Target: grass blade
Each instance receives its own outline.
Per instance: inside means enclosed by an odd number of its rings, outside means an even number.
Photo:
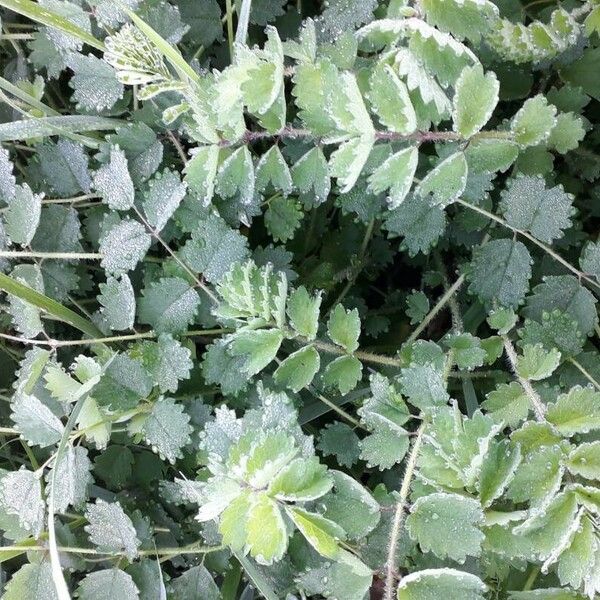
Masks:
[[[104,44],[89,33],[83,29],[75,25],[67,19],[49,10],[30,0],[0,0],[0,5],[14,12],[27,17],[41,24],[58,29],[74,37],[91,46],[100,50],[104,50]]]
[[[113,130],[124,123],[120,120],[101,117],[77,115],[71,116],[53,116],[49,117],[15,121],[10,123],[0,124],[0,142],[23,140],[60,134],[87,131]]]

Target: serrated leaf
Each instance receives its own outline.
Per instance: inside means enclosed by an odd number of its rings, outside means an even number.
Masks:
[[[48,559],[40,562],[27,563],[19,568],[14,574],[4,589],[3,600],[59,600],[52,576],[52,568]]]
[[[141,322],[150,324],[158,333],[179,333],[186,330],[188,326],[194,319],[200,303],[200,298],[198,294],[185,280],[178,277],[160,279],[150,284],[150,287],[143,291],[143,296],[139,302],[139,318]]]
[[[181,575],[170,581],[168,586],[170,597],[172,596],[173,600],[191,600],[194,598],[201,598],[207,600],[219,600],[220,596],[219,590],[207,568],[203,565],[198,565],[188,569]]]
[[[12,321],[15,327],[24,337],[31,338],[36,336],[44,330],[44,327],[41,320],[41,312],[39,308],[15,295],[8,294],[8,312],[12,318]],[[25,264],[21,264],[16,266],[11,273],[11,278],[20,283],[23,284],[37,292],[44,293],[44,283],[40,269],[37,265]]]
[[[287,513],[305,538],[318,553],[328,558],[334,558],[339,554],[340,550],[336,538],[343,537],[343,530],[330,520],[318,514],[309,512],[298,507],[288,507]]]
[[[530,401],[520,384],[516,382],[512,382],[509,384],[502,384],[487,395],[486,400],[482,403],[482,407],[489,412],[490,416],[498,423],[503,422],[512,427],[516,426],[522,421],[526,419],[530,410]]]
[[[212,214],[200,221],[192,233],[192,238],[181,248],[181,256],[186,264],[196,271],[203,274],[206,279],[213,283],[220,282],[235,263],[244,261],[248,256],[247,239],[236,230],[229,227],[221,217]]]
[[[415,195],[430,199],[434,205],[440,205],[445,206],[451,203],[461,195],[465,188],[467,179],[468,167],[464,153],[458,151],[442,161],[432,170],[423,179],[418,185],[415,190]]]
[[[278,500],[293,501],[312,501],[325,495],[332,488],[332,479],[328,476],[326,466],[320,464],[316,457],[307,458],[296,458],[282,469],[269,485],[267,493]]]
[[[521,461],[522,457],[519,445],[511,445],[510,440],[499,440],[491,443],[482,463],[479,479],[479,496],[483,507],[489,507],[497,498],[501,497],[504,491],[513,478],[515,472]]]
[[[349,140],[340,145],[338,149],[333,152],[329,161],[329,172],[331,176],[336,178],[341,193],[347,193],[353,188],[360,175],[365,165],[373,147],[374,139],[373,135],[367,135],[360,137],[356,137]]]
[[[453,350],[453,359],[459,369],[471,370],[477,367],[482,366],[486,357],[486,352],[481,346],[481,340],[467,333],[455,334],[445,337],[445,341],[446,345]]]
[[[322,298],[320,293],[313,296],[309,294],[305,287],[301,286],[291,292],[287,304],[286,312],[290,320],[290,324],[298,334],[305,337],[309,340],[313,340],[316,336],[318,328],[319,313]]]
[[[57,443],[60,439],[64,430],[64,426],[58,417],[44,404],[34,396],[23,393],[15,396],[15,399],[11,405],[12,410],[11,419],[15,424],[16,428],[27,442],[31,445],[36,445],[42,447],[50,446]]]
[[[123,151],[117,146],[111,146],[110,153],[110,161],[99,168],[94,175],[93,184],[105,203],[112,209],[121,210],[128,210],[133,206],[134,196],[134,187],[129,173],[127,160]]]
[[[313,193],[315,198],[315,204],[321,204],[326,200],[329,194],[331,186],[329,168],[326,160],[321,148],[317,146],[306,153],[292,166],[291,173],[294,185],[301,193],[306,194]]]
[[[13,174],[14,166],[10,159],[9,151],[0,147],[0,199],[7,204],[13,199],[16,191],[16,180]]]
[[[486,139],[484,138],[471,141],[465,151],[465,157],[466,157],[470,173],[497,172],[497,171],[504,172],[514,163],[519,153],[519,147],[514,141],[506,139]]]
[[[247,515],[246,530],[247,534],[246,543],[253,558],[260,564],[271,564],[275,561],[280,560],[287,548],[288,537],[283,517],[277,503],[264,494],[260,494],[251,505]]]
[[[127,275],[123,275],[118,279],[112,277],[108,277],[106,283],[99,285],[100,293],[98,297],[98,301],[102,306],[100,312],[103,318],[109,327],[114,330],[124,330],[131,329],[134,323],[136,306],[135,295],[130,279]]]
[[[136,531],[131,520],[125,513],[118,502],[109,503],[98,498],[94,504],[88,504],[85,514],[88,524],[85,528],[91,542],[101,550],[111,553],[123,553],[129,560],[133,560],[138,554],[138,548],[141,542],[137,537]]]
[[[515,141],[523,147],[534,146],[546,140],[550,134],[556,123],[556,107],[548,103],[546,99],[543,95],[539,94],[526,100],[521,108],[512,119],[511,126]]]
[[[207,206],[213,198],[219,158],[219,148],[216,144],[211,146],[202,146],[195,148],[190,159],[184,168],[185,180],[188,185],[190,190],[195,194],[203,205]]]
[[[481,129],[489,120],[498,102],[498,95],[500,86],[498,80],[493,72],[484,73],[482,66],[478,64],[471,67],[466,67],[462,72],[456,84],[455,94],[453,100],[453,129],[465,138],[469,138]]]
[[[144,198],[142,204],[146,217],[151,226],[158,232],[162,230],[178,207],[186,192],[186,184],[181,182],[178,174],[170,170],[164,170],[156,175],[149,183],[148,191],[144,194]]]
[[[414,572],[403,577],[398,586],[397,596],[398,600],[437,600],[441,598],[450,598],[455,595],[463,600],[483,600],[488,587],[476,576],[466,572],[448,568],[428,569]]]
[[[555,349],[549,351],[545,350],[541,344],[533,345],[525,345],[523,349],[523,355],[518,357],[516,368],[518,375],[525,379],[536,381],[548,378],[556,369],[560,362],[561,357],[560,353]]]
[[[373,109],[383,126],[389,130],[405,134],[411,134],[417,128],[417,118],[406,85],[398,77],[390,65],[380,62],[371,75],[369,82],[370,89],[368,97]]]
[[[88,573],[78,586],[77,593],[80,600],[102,600],[107,597],[108,592],[112,600],[137,600],[139,597],[138,589],[130,575],[117,568],[99,570],[92,573]]]
[[[256,187],[257,191],[262,192],[266,190],[269,183],[275,191],[280,191],[286,196],[291,193],[293,184],[291,174],[286,162],[278,146],[274,146],[261,156],[256,168]]]
[[[143,433],[146,443],[162,458],[174,463],[176,459],[182,457],[181,450],[189,440],[192,428],[189,424],[190,418],[188,414],[184,412],[183,406],[171,398],[162,398],[153,404],[151,411],[143,425]]]
[[[572,450],[568,457],[566,465],[569,471],[575,475],[579,475],[588,479],[593,479],[600,480],[600,441],[583,443]]]
[[[382,163],[372,174],[369,178],[369,187],[376,195],[389,189],[388,204],[390,209],[397,208],[405,199],[411,187],[418,162],[418,151],[416,147],[409,147],[394,154]]]
[[[600,392],[595,392],[591,386],[584,388],[575,385],[569,392],[559,396],[556,402],[548,406],[547,419],[562,435],[571,436],[577,433],[586,433],[600,429]]]
[[[350,467],[358,461],[360,451],[359,442],[359,438],[350,426],[341,422],[338,421],[328,424],[322,429],[320,439],[317,446],[323,455],[328,456],[335,456],[336,460],[341,466]]]
[[[8,235],[13,243],[25,246],[31,242],[36,232],[40,220],[42,195],[34,194],[26,183],[15,186],[14,195],[10,200],[6,211],[3,216],[6,234]]]
[[[410,403],[418,408],[423,409],[428,407],[445,405],[449,399],[445,386],[442,372],[432,363],[426,363],[424,364],[414,364],[402,370],[400,381],[402,391],[407,397]]]
[[[57,470],[54,478],[56,489],[49,492],[54,494],[55,510],[59,513],[64,513],[69,506],[80,507],[88,497],[88,486],[92,484],[93,480],[90,473],[91,463],[88,457],[87,449],[81,446],[70,446],[66,452],[62,455],[58,463],[53,465],[53,470]],[[49,489],[52,490],[52,471],[46,477],[49,484]]]
[[[98,112],[104,109],[109,109],[122,97],[124,89],[122,84],[117,78],[115,70],[105,61],[96,57],[91,54],[85,55],[73,52],[67,59],[67,66],[74,72],[69,84],[73,91],[73,97],[79,109],[90,110]]]
[[[537,238],[543,242],[550,243],[554,240],[563,236],[563,231],[571,226],[570,218],[573,213],[572,196],[564,192],[562,185],[547,189],[542,177],[520,177],[511,180],[507,188],[502,194],[502,200],[500,206],[507,222],[511,226],[518,229],[529,231]]]
[[[410,443],[407,431],[400,427],[393,427],[385,423],[381,423],[377,428],[374,433],[368,435],[359,442],[360,450],[360,458],[367,462],[367,466],[371,468],[376,467],[382,470],[390,469],[396,464],[400,463],[408,450]]]
[[[278,197],[270,200],[264,215],[264,220],[266,228],[273,239],[284,243],[294,237],[296,231],[300,226],[302,219],[304,215],[297,200],[291,197]]]
[[[296,392],[310,385],[320,366],[320,358],[316,349],[312,346],[307,346],[289,355],[278,367],[273,375],[275,382]]]
[[[239,193],[241,204],[250,204],[254,196],[255,182],[255,174],[253,162],[248,148],[244,145],[239,148],[223,161],[218,171],[216,181],[216,189],[218,194],[225,198],[230,198]]]
[[[190,350],[182,345],[179,341],[174,339],[170,334],[160,334],[157,343],[151,343],[142,350],[144,363],[153,380],[163,393],[169,391],[175,393],[181,380],[188,379],[193,366]]]
[[[40,476],[22,467],[19,469],[6,474],[0,479],[0,511],[6,514],[16,516],[20,527],[30,533],[35,537],[39,536],[44,526],[45,506],[42,495]]]
[[[416,540],[424,551],[430,551],[440,558],[448,557],[458,561],[464,561],[467,556],[479,556],[484,535],[479,528],[483,521],[483,512],[478,501],[455,494],[435,493],[417,499],[406,520],[406,527],[412,539]]]
[[[496,301],[502,306],[516,308],[523,299],[529,287],[529,280],[531,276],[531,257],[526,247],[521,242],[508,239],[492,240],[476,250],[468,272],[468,276],[471,282],[468,290],[479,297],[482,301],[490,303]]]
[[[241,331],[235,334],[230,342],[229,351],[232,356],[241,356],[245,357],[243,368],[244,372],[249,376],[253,376],[262,370],[275,358],[283,340],[283,335],[278,329],[271,330],[247,331]]]
[[[134,269],[144,257],[150,246],[152,240],[143,225],[131,219],[127,218],[114,223],[108,230],[103,232],[100,241],[99,250],[103,256],[101,264],[109,274],[120,275]]]
[[[360,335],[360,319],[357,309],[347,310],[340,304],[337,304],[331,312],[327,325],[327,331],[330,338],[333,342],[341,347],[350,354],[358,349],[358,339]]]
[[[328,364],[323,374],[323,381],[326,387],[336,387],[342,395],[346,394],[354,388],[360,380],[362,376],[362,364],[355,356],[346,355],[337,358]]]
[[[547,141],[547,145],[561,154],[565,154],[570,151],[576,149],[585,136],[585,130],[581,118],[570,112],[561,113],[557,116],[555,126],[551,131]]]

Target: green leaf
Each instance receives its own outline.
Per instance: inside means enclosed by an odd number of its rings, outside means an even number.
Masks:
[[[106,283],[99,285],[100,293],[98,297],[99,302],[102,306],[100,313],[103,319],[112,330],[124,330],[131,329],[134,323],[136,306],[135,294],[128,275],[122,275],[119,280],[113,277],[108,277]]]
[[[185,280],[178,277],[165,278],[152,282],[149,287],[143,291],[143,296],[139,302],[139,318],[141,322],[150,324],[158,333],[179,333],[185,331],[190,323],[194,320],[200,301],[198,294]]]
[[[170,170],[164,170],[156,175],[149,183],[148,191],[144,195],[144,199],[142,204],[146,218],[150,225],[158,232],[163,229],[179,205],[186,192],[186,185],[181,182],[178,174]]]
[[[483,600],[488,587],[477,577],[469,573],[448,568],[428,569],[414,572],[403,577],[398,586],[397,600],[437,600],[441,598],[451,598],[455,595],[463,600]]]
[[[391,468],[396,464],[400,463],[408,450],[410,443],[407,431],[400,427],[395,427],[385,423],[381,423],[373,433],[365,437],[359,442],[360,448],[360,458],[367,462],[367,466],[371,468],[376,467],[383,471]]]
[[[335,456],[339,465],[349,468],[358,461],[360,451],[359,444],[359,438],[350,426],[338,421],[326,425],[321,431],[320,439],[317,445],[318,448],[324,456]]]
[[[291,292],[287,304],[287,314],[290,320],[290,324],[299,335],[303,336],[312,341],[316,336],[318,329],[319,312],[322,298],[320,293],[313,296],[309,294],[305,287],[301,286]]]
[[[470,173],[497,172],[497,171],[504,172],[514,163],[519,153],[519,147],[514,141],[506,139],[484,139],[472,140],[465,150],[465,157],[466,157]]]
[[[378,117],[382,125],[388,130],[404,134],[411,134],[417,128],[417,118],[406,86],[395,73],[390,65],[380,62],[374,70],[369,81],[370,90],[368,95],[368,99],[372,106],[373,110]]]
[[[550,243],[554,240],[563,236],[563,232],[571,226],[570,218],[573,213],[572,200],[572,195],[564,192],[562,185],[547,189],[542,177],[520,177],[511,180],[502,195],[500,206],[507,222],[510,226],[519,229],[529,231],[537,238],[543,242]]]
[[[593,479],[600,480],[600,441],[583,443],[572,450],[568,457],[566,465],[569,471],[575,475],[579,475],[588,479]]]
[[[201,598],[207,600],[219,600],[220,596],[219,590],[207,568],[203,565],[198,565],[188,569],[181,575],[171,580],[168,587],[170,596],[175,600],[192,600],[195,598]]]
[[[36,445],[42,447],[50,446],[55,444],[59,441],[64,429],[62,422],[58,418],[47,406],[34,396],[26,394],[17,394],[11,406],[12,412],[11,417],[17,429],[25,440],[31,445]]]
[[[112,445],[107,448],[94,459],[94,474],[102,479],[109,487],[118,489],[124,487],[132,473],[132,467],[134,463],[134,457],[132,451],[126,446],[116,445]]]
[[[550,133],[547,143],[548,147],[553,149],[561,154],[565,154],[570,151],[576,149],[585,136],[586,133],[583,124],[582,119],[571,112],[559,114],[556,119],[556,124]]]
[[[600,243],[594,243],[593,241],[589,241],[584,248],[579,261],[581,268],[585,273],[594,277],[600,282]]]
[[[0,479],[0,513],[16,516],[20,527],[35,537],[39,536],[44,526],[45,505],[43,499],[40,479],[41,475],[21,467],[20,469],[6,474]]]
[[[253,558],[260,564],[268,565],[281,559],[287,548],[288,536],[284,520],[277,503],[264,494],[260,494],[253,502],[248,512],[246,527],[247,534],[246,543]]]
[[[406,395],[410,403],[418,408],[423,409],[434,406],[441,406],[446,404],[449,398],[445,385],[442,371],[436,367],[433,363],[427,363],[423,364],[414,364],[409,367],[402,369],[402,373],[399,380],[401,385],[402,392]]]
[[[407,249],[410,256],[414,256],[420,252],[426,253],[436,245],[446,228],[446,216],[442,206],[432,205],[417,196],[409,195],[399,207],[389,212],[385,217],[384,228],[390,233],[389,237],[404,236],[403,245]]]
[[[440,558],[448,557],[458,561],[464,561],[467,556],[479,556],[484,535],[479,528],[483,523],[483,512],[478,501],[455,494],[434,493],[418,499],[414,504],[406,520],[406,527],[412,539],[416,540],[425,552],[431,551]]]
[[[511,481],[521,461],[522,457],[519,445],[511,445],[509,440],[494,441],[490,445],[482,463],[479,479],[479,496],[481,503],[484,508],[491,506],[496,499],[500,498]]]
[[[283,501],[303,502],[315,500],[326,494],[332,488],[332,481],[327,472],[327,467],[320,464],[317,457],[297,458],[286,465],[270,483],[267,492],[270,496]]]
[[[518,375],[525,379],[536,381],[548,378],[556,369],[560,363],[561,355],[556,349],[549,351],[545,350],[540,343],[534,346],[528,345],[523,346],[523,355],[518,357],[516,368]]]
[[[470,370],[483,365],[486,357],[486,352],[481,346],[481,340],[467,333],[446,336],[445,341],[446,345],[453,350],[453,359],[459,369]]]
[[[591,386],[584,388],[575,385],[568,393],[559,395],[556,402],[548,406],[547,419],[562,435],[571,436],[577,433],[586,433],[600,429],[600,392],[594,392]]]
[[[161,392],[176,392],[180,381],[189,378],[193,366],[190,350],[169,334],[160,334],[156,343],[148,341],[142,345],[141,353],[144,365],[151,376],[155,384],[159,386]]]
[[[17,295],[9,294],[8,299],[9,304],[7,312],[11,315],[14,326],[25,337],[31,338],[36,336],[44,330],[38,306],[28,301],[31,294],[36,293],[45,298],[42,293],[44,290],[44,283],[40,269],[37,265],[27,264],[22,264],[16,266],[11,273],[11,277],[3,276],[8,280],[6,290],[9,292],[14,283],[22,286],[32,291],[28,293],[19,288],[20,293]]]
[[[390,209],[395,209],[404,201],[411,187],[418,162],[418,151],[416,147],[409,147],[392,155],[379,166],[372,174],[369,179],[369,188],[373,193],[379,194],[389,190],[388,203]]]
[[[576,321],[580,332],[585,335],[589,335],[598,323],[595,298],[591,292],[582,286],[576,277],[569,275],[562,275],[558,276],[545,276],[543,282],[535,287],[532,295],[528,298],[524,313],[528,317],[539,322],[543,321],[543,313],[552,313],[557,310],[566,313],[571,319]]]
[[[329,161],[329,172],[331,176],[337,178],[337,182],[341,193],[347,193],[353,188],[361,173],[373,148],[374,138],[372,134],[353,138],[340,145],[338,149],[333,152]]]
[[[123,553],[131,562],[138,554],[138,548],[141,542],[137,537],[136,531],[131,520],[125,513],[118,502],[109,503],[98,498],[94,504],[88,504],[85,514],[88,524],[85,528],[91,542],[102,551],[113,553]]]
[[[60,600],[57,594],[52,575],[52,568],[48,559],[40,562],[28,563],[20,567],[14,574],[4,589],[3,600]]]
[[[152,240],[143,225],[129,218],[115,222],[101,235],[99,250],[103,256],[101,264],[109,274],[120,275],[134,269],[144,257],[150,246]]]
[[[318,205],[323,203],[327,198],[329,194],[331,186],[329,168],[326,160],[321,148],[317,146],[306,153],[292,166],[291,173],[294,185],[302,194],[314,194],[314,202]]]
[[[153,404],[151,411],[143,425],[143,433],[145,441],[160,457],[174,463],[176,459],[182,457],[182,448],[188,443],[192,428],[189,424],[190,416],[184,412],[183,406],[171,398],[162,398]]]
[[[285,242],[293,238],[297,229],[299,228],[304,215],[297,200],[290,197],[278,197],[270,200],[264,215],[264,221],[267,229],[272,238],[276,241]]]
[[[60,513],[65,512],[70,505],[76,508],[82,507],[88,496],[88,487],[94,482],[90,473],[91,465],[87,449],[81,446],[69,446],[67,450],[53,466],[54,473],[49,473],[46,477],[49,484],[49,489],[56,488],[51,492],[54,496],[55,510]]]
[[[31,242],[36,232],[40,220],[42,195],[34,194],[26,183],[22,185],[15,186],[14,197],[9,201],[7,209],[3,216],[6,234],[7,233],[13,243],[25,246]]]
[[[250,204],[254,196],[255,182],[255,175],[253,162],[248,148],[244,145],[239,148],[223,161],[217,173],[216,186],[217,193],[224,198],[230,198],[239,193],[241,204]]]
[[[494,390],[488,394],[482,406],[497,423],[505,423],[509,426],[514,427],[527,418],[530,408],[530,401],[520,384],[516,382],[512,382],[509,384],[501,384]]]
[[[118,80],[114,69],[104,61],[91,54],[86,56],[78,53],[72,53],[67,60],[67,65],[73,71],[73,75],[69,82],[70,87],[74,90],[73,97],[79,110],[89,110],[98,112],[105,109],[109,109],[122,97],[124,88]]]
[[[274,380],[279,384],[297,392],[309,385],[320,368],[320,358],[316,349],[312,346],[306,346],[289,355],[278,367],[274,373]]]
[[[357,309],[347,310],[340,304],[337,304],[331,313],[327,325],[328,334],[331,340],[350,354],[359,348],[358,339],[360,335],[360,319]]]
[[[323,374],[323,381],[326,387],[336,387],[342,395],[346,394],[354,388],[360,380],[362,376],[362,364],[356,357],[348,355],[346,356],[340,356],[328,364]]]
[[[320,554],[328,558],[336,558],[340,551],[338,544],[338,539],[343,538],[343,530],[333,522],[326,518],[318,514],[309,512],[303,509],[296,507],[286,507],[286,511],[298,529],[314,549]]]
[[[96,172],[93,180],[95,188],[109,208],[119,210],[128,210],[133,206],[135,190],[129,172],[127,160],[124,152],[120,149],[118,145],[113,145],[110,149],[110,161],[99,168]]]
[[[206,207],[213,199],[219,156],[219,148],[216,144],[211,146],[199,146],[193,150],[192,157],[188,162],[184,168],[185,180],[188,185],[190,190],[196,195],[201,203]]]
[[[275,328],[271,330],[247,331],[240,331],[233,336],[230,343],[229,351],[232,356],[245,356],[243,371],[249,376],[253,376],[265,368],[275,358],[283,340],[283,336],[281,332]]]
[[[511,130],[517,143],[523,147],[534,146],[546,140],[549,136],[556,123],[556,107],[548,103],[546,99],[543,95],[539,94],[526,100],[521,108],[512,119],[511,126]]]
[[[437,164],[435,168],[428,173],[418,185],[415,191],[415,195],[425,198],[430,197],[432,204],[446,206],[454,201],[461,195],[465,188],[467,179],[468,167],[464,153],[458,151]]]
[[[286,196],[290,194],[293,186],[292,177],[288,166],[278,146],[274,146],[262,155],[256,167],[256,187],[257,191],[262,192],[266,190],[269,183],[275,191],[280,191]]]
[[[181,256],[185,263],[195,271],[202,273],[207,280],[213,283],[220,282],[235,263],[245,261],[249,255],[247,239],[240,232],[229,227],[222,218],[211,213],[206,219],[201,220],[193,231],[191,239],[181,248]]]
[[[592,590],[597,587],[595,583],[594,566],[596,558],[597,544],[597,536],[590,518],[584,515],[580,522],[575,521],[579,526],[573,534],[568,547],[564,549],[559,558],[558,575],[562,585],[569,585],[575,589],[583,588]]]
[[[499,84],[498,80],[493,72],[484,73],[481,65],[477,64],[471,67],[466,67],[462,72],[456,84],[455,93],[453,100],[453,129],[465,138],[469,138],[479,131],[489,120],[498,102]]]
[[[529,288],[529,280],[531,276],[531,257],[526,247],[521,242],[508,239],[499,239],[488,242],[474,251],[474,255],[467,274],[470,281],[469,291],[477,296],[484,302],[492,303],[496,300],[501,306],[516,308],[524,298]]]
[[[139,597],[138,589],[130,575],[117,568],[110,568],[87,574],[78,587],[77,593],[80,600],[103,600],[108,592],[112,600],[137,600]]]

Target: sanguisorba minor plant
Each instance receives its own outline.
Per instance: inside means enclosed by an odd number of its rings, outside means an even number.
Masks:
[[[600,281],[600,2],[501,0],[241,0],[0,0],[0,310],[0,583],[4,600],[227,600],[324,598],[334,600],[592,600],[600,595],[600,332],[597,310]]]

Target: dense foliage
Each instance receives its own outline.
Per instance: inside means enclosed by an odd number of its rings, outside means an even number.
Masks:
[[[475,600],[592,599],[600,596],[600,332],[597,308],[600,285],[600,5],[597,1],[495,0],[224,0],[0,0],[0,331],[0,584],[3,600],[323,599]]]

